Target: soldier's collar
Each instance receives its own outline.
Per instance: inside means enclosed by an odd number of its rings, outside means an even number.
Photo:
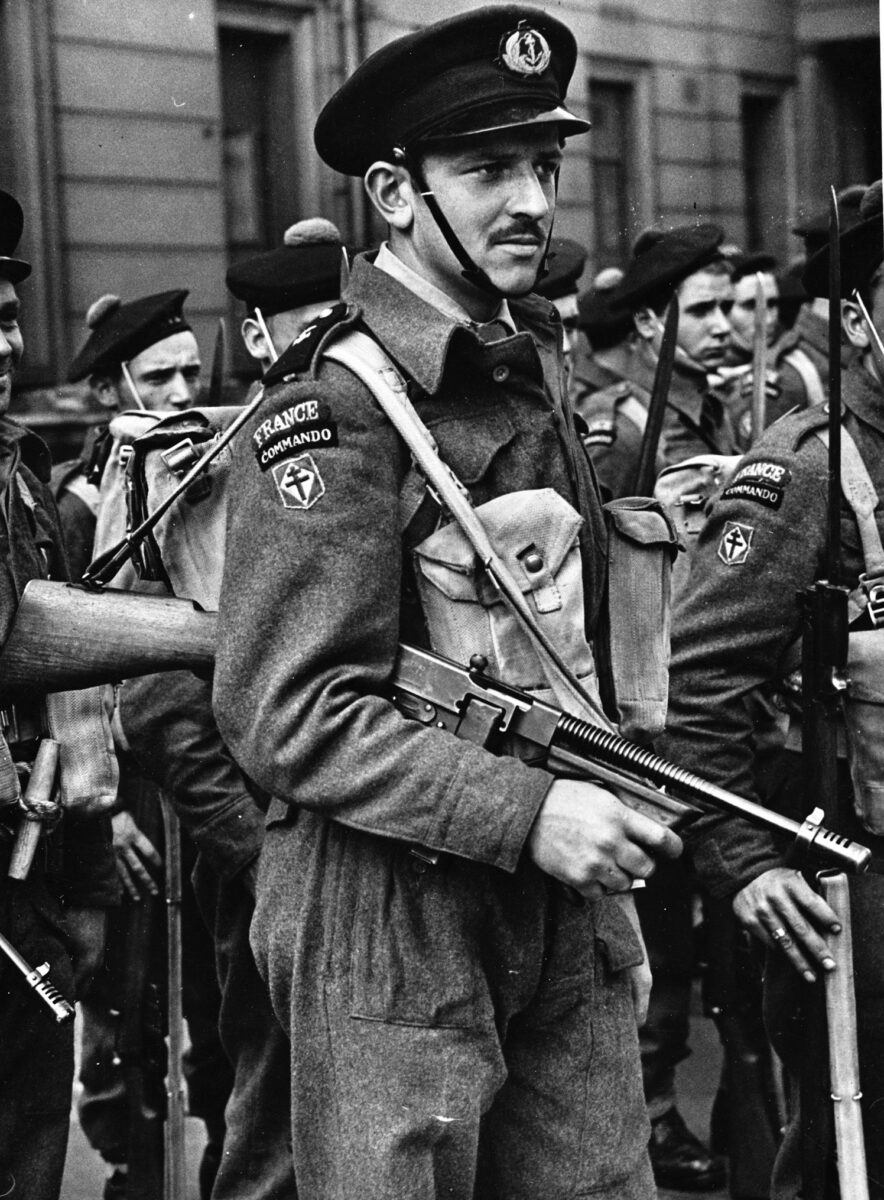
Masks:
[[[355,260],[345,298],[359,312],[362,319],[385,349],[401,368],[426,394],[435,395],[440,388],[450,347],[454,339],[465,332],[463,323],[428,303],[387,273],[374,267],[372,257],[360,255]],[[560,334],[554,324],[554,306],[534,295],[509,303],[517,328],[526,323],[531,329],[524,336],[537,339],[539,354],[547,340],[554,353]]]

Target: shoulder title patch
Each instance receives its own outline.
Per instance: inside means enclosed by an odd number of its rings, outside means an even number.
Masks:
[[[744,564],[748,558],[755,531],[754,526],[727,521],[718,548],[718,556],[725,565],[734,566]]]
[[[727,487],[721,494],[720,500],[743,500],[752,502],[777,511],[781,506],[785,489],[792,477],[788,467],[772,461],[754,461],[741,466]]]
[[[264,472],[282,459],[290,457],[294,452],[308,448],[334,447],[338,445],[337,425],[331,418],[329,406],[314,399],[309,399],[288,406],[260,423],[252,435],[254,451],[259,465]]]
[[[341,322],[347,311],[347,304],[340,302],[326,309],[293,340],[280,357],[268,370],[263,377],[264,386],[268,388],[279,382],[289,382],[306,372],[310,365],[318,347],[327,332],[335,325]]]

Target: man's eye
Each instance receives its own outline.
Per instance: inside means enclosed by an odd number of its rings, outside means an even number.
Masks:
[[[550,181],[554,176],[559,164],[556,162],[543,162],[536,165],[536,172],[539,179],[545,182]]]
[[[733,301],[724,301],[720,306],[722,312],[725,316],[729,315],[733,307]],[[753,312],[755,306],[753,301],[752,306]]]
[[[191,381],[195,381],[199,378],[201,369],[200,366],[184,369],[183,374],[186,380]]]

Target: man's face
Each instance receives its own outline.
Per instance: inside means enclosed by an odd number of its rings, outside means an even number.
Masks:
[[[133,358],[127,365],[141,401],[146,409],[159,411],[188,409],[194,405],[199,389],[201,362],[197,343],[192,331],[183,331],[157,342]],[[125,408],[129,406],[124,383],[123,399]]]
[[[533,289],[552,225],[555,206],[555,174],[562,160],[557,126],[520,127],[447,144],[446,150],[427,154],[423,161],[425,178],[442,211],[473,262],[482,269],[503,296],[522,296]],[[423,201],[415,198],[411,246],[421,271],[431,282],[457,300],[475,304],[477,290],[463,280],[461,269]]]
[[[733,284],[727,275],[700,271],[686,278],[678,289],[680,310],[678,334],[678,345],[691,360],[706,370],[711,371],[723,364],[731,329],[728,317],[733,301]]]
[[[20,307],[18,297],[14,287],[10,281],[0,278],[0,413],[7,413],[10,403],[13,377],[23,354],[23,340],[19,324]]]
[[[752,273],[741,278],[734,284],[734,298],[729,318],[732,329],[732,342],[745,351],[753,348],[756,305],[756,274]],[[770,272],[762,272],[765,308],[766,344],[771,345],[775,338],[778,326],[779,304],[779,292],[777,282]]]

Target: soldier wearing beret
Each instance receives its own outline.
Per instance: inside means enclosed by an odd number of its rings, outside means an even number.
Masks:
[[[700,224],[665,231],[647,230],[637,241],[623,280],[609,298],[612,306],[631,311],[636,335],[624,367],[623,378],[598,392],[580,396],[577,408],[589,427],[585,440],[600,479],[616,497],[631,494],[662,337],[662,319],[672,294],[678,294],[680,314],[675,362],[659,448],[660,468],[701,453],[732,454],[735,447],[733,427],[721,395],[712,389],[707,376],[723,365],[730,336],[729,312],[733,299],[730,267],[719,251],[724,232],[716,225]]]
[[[128,1189],[147,1185],[128,1176],[133,1140],[148,1148],[144,1161],[152,1161],[156,1180],[162,1180],[162,1119],[166,1057],[158,1013],[144,1002],[141,1063],[146,1109],[154,1121],[141,1128],[132,1125],[128,1069],[116,1051],[128,1016],[124,1004],[135,959],[145,962],[145,996],[165,996],[164,911],[155,903],[146,938],[136,944],[132,934],[138,912],[160,893],[163,867],[160,782],[171,798],[185,777],[175,778],[170,769],[157,782],[150,771],[157,763],[134,736],[118,748],[122,777],[117,809],[112,818],[114,851],[125,894],[123,907],[112,917],[105,965],[83,1002],[80,1122],[88,1140],[107,1163],[106,1200],[122,1200]],[[177,288],[124,303],[115,295],[103,295],[87,312],[88,336],[68,370],[72,383],[88,377],[94,394],[110,415],[133,408],[162,412],[190,409],[199,394],[201,366],[199,349],[183,307],[189,291]],[[191,1113],[204,1121],[209,1135],[200,1170],[202,1196],[209,1197],[225,1135],[224,1109],[231,1087],[231,1070],[218,1038],[219,994],[215,979],[213,943],[199,915],[189,877],[197,853],[189,832],[199,823],[188,810],[182,842],[185,877],[183,909],[185,1008],[192,1045],[184,1064]],[[92,560],[102,475],[115,443],[106,425],[88,440],[80,459],[55,466],[53,476],[66,545],[77,578]],[[152,688],[162,694],[167,737],[175,727],[181,746],[194,738],[192,730],[172,726],[173,701],[192,706],[199,684],[189,675],[165,675]],[[230,774],[236,779],[238,797],[243,792],[235,767],[222,761],[206,769],[210,812],[200,814],[203,826],[211,823],[213,840],[227,850],[217,796]],[[122,727],[123,697],[130,706],[139,692],[143,719],[150,710],[151,681],[137,680],[118,691],[117,729]],[[235,821],[236,806],[224,798],[230,809],[226,825],[241,833],[245,824]]]
[[[770,365],[775,374],[776,394],[769,396],[768,423],[797,408],[801,409],[824,402],[829,377],[828,300],[822,296],[807,296],[792,327],[781,337],[772,350]],[[825,246],[828,233],[828,208],[823,208],[792,230],[804,243],[807,260]],[[866,189],[864,185],[851,185],[837,193],[840,228],[844,233],[858,223],[860,202]],[[856,353],[845,336],[842,343],[842,367],[846,368]]]
[[[26,880],[12,881],[7,874],[21,811],[9,788],[14,762],[24,770],[33,762],[36,742],[45,729],[42,705],[4,704],[0,726],[4,784],[0,821],[0,930],[32,965],[49,963],[51,983],[71,1002],[101,962],[106,911],[118,898],[107,820],[86,820],[69,810],[54,833],[42,839]],[[5,958],[0,963],[0,1006],[3,1034],[0,1044],[0,1192],[39,1200],[55,1200],[59,1196],[68,1137],[74,1061],[72,1023],[59,1024]],[[0,520],[0,634],[5,640],[24,586],[30,579],[67,577],[62,535],[49,485],[49,451],[42,441],[7,417],[12,385],[24,348],[18,287],[30,273],[30,265],[15,254],[25,224],[21,207],[12,195],[0,190],[0,489],[3,499]],[[53,729],[54,738],[64,741],[64,730]]]
[[[678,853],[679,840],[654,822],[639,819],[602,788],[563,780],[404,717],[387,698],[399,638],[427,645],[426,609],[416,595],[409,549],[431,538],[442,514],[425,487],[400,533],[400,494],[411,475],[408,451],[364,384],[324,354],[324,347],[352,327],[368,332],[405,377],[408,395],[448,463],[477,504],[544,487],[579,510],[587,638],[599,636],[606,534],[594,477],[578,446],[561,380],[561,324],[553,305],[531,294],[549,241],[563,141],[586,128],[563,104],[577,49],[569,29],[540,9],[494,4],[399,39],[371,56],[329,101],[315,128],[316,146],[328,166],[360,177],[390,233],[377,255],[358,256],[341,305],[287,351],[265,377],[266,405],[244,430],[231,468],[237,503],[228,523],[214,699],[219,728],[243,769],[271,795],[252,941],[292,1048],[293,1153],[298,1190],[316,1200],[577,1194],[631,1200],[653,1197],[631,991],[647,985],[630,899],[619,894],[653,869],[653,855]]]
[[[820,405],[786,417],[764,432],[712,508],[693,558],[690,582],[674,611],[667,753],[746,797],[757,795],[752,721],[743,699],[757,687],[780,692],[793,721],[765,802],[798,819],[807,813],[800,759],[801,717],[794,678],[800,632],[799,593],[823,574],[827,523],[827,449],[820,437],[829,417]],[[834,967],[823,934],[837,931],[835,914],[784,858],[784,846],[739,820],[703,818],[690,834],[695,864],[713,895],[730,898],[737,917],[768,949],[766,989],[778,1053],[793,1073],[807,1054],[820,1052],[809,1039],[804,1022],[808,982]],[[842,439],[851,436],[877,495],[884,494],[884,360],[854,298],[858,291],[879,334],[884,328],[884,299],[881,183],[864,193],[859,222],[841,236],[841,296],[828,299],[841,304],[843,329],[858,354],[843,377]],[[884,904],[884,884],[878,874],[850,880],[859,1031],[859,1056],[871,1196],[884,1196],[884,961],[880,933]],[[868,569],[862,545],[875,543],[875,531],[861,532],[852,506],[841,500],[842,557],[840,582],[852,591],[856,630],[876,627],[868,593],[860,583]],[[839,762],[838,832],[869,845],[877,857],[883,852],[881,816],[851,783],[846,761]],[[777,1161],[771,1193],[772,1200],[795,1200],[801,1193],[798,1114],[793,1112]],[[828,249],[811,258],[803,280],[811,296],[828,296]],[[884,529],[881,505],[877,503],[872,522],[879,538]]]
[[[338,300],[341,288],[342,267],[346,260],[339,230],[333,223],[322,218],[309,218],[291,225],[285,232],[282,246],[235,264],[227,271],[226,282],[231,293],[246,304],[248,314],[243,322],[241,332],[248,353],[267,369],[285,348],[332,304]]]

